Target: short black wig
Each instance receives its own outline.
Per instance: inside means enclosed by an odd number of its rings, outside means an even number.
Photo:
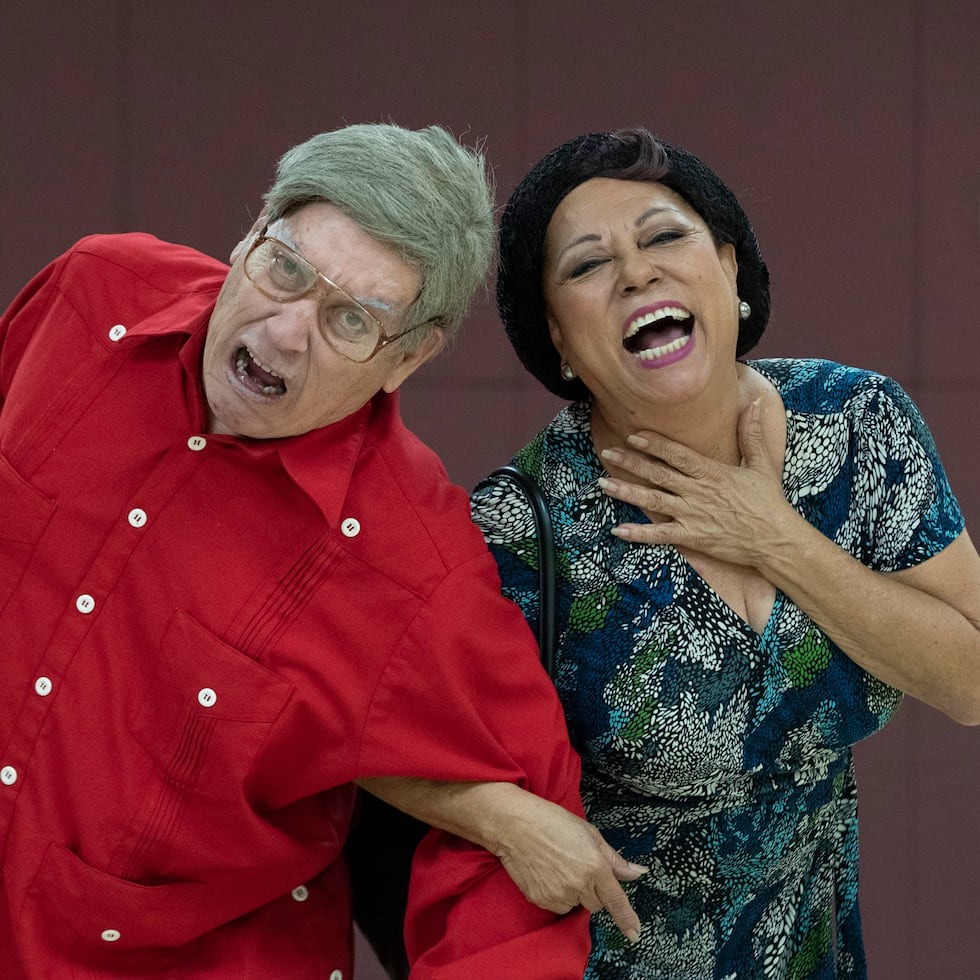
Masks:
[[[595,177],[655,181],[678,193],[705,221],[717,245],[733,244],[738,265],[737,288],[739,297],[751,306],[751,316],[740,321],[736,354],[740,357],[757,345],[769,318],[769,275],[751,225],[735,196],[711,169],[690,152],[655,138],[648,130],[639,127],[608,133],[592,133],[577,137],[552,150],[527,175],[512,193],[500,219],[497,295],[498,310],[511,343],[525,367],[551,392],[572,401],[589,395],[581,380],[566,381],[560,374],[560,359],[549,335],[543,291],[544,242],[550,220],[562,200],[579,185]]]

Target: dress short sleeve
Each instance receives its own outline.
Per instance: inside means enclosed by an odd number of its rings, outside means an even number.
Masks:
[[[964,520],[939,457],[933,437],[917,407],[896,381],[879,376],[871,376],[874,381],[865,384],[856,404],[855,448],[857,468],[855,492],[865,507],[865,561],[878,571],[896,571],[916,566],[944,549],[963,531]]]

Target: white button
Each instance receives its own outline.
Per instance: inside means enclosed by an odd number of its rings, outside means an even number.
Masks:
[[[106,929],[101,934],[101,939],[107,942],[117,942],[121,937],[120,931],[113,929]]]
[[[346,518],[341,525],[341,529],[343,534],[348,537],[353,537],[359,534],[360,528],[360,524],[358,520],[354,518]]]
[[[190,437],[187,441],[187,445],[191,450],[196,452],[204,449],[207,443],[207,440],[203,436],[197,435]]]
[[[294,900],[298,902],[305,902],[309,897],[309,891],[306,886],[300,885],[292,890],[291,895]]]
[[[338,970],[334,970],[330,975],[329,980],[343,980],[343,976],[342,971]]]
[[[18,777],[16,769],[11,766],[4,766],[0,771],[0,781],[5,785],[13,785],[16,781]]]
[[[38,695],[43,697],[48,695],[51,691],[53,686],[51,680],[45,676],[40,676],[35,683],[35,691]]]
[[[95,600],[91,595],[83,594],[77,597],[75,605],[78,611],[83,614],[89,614],[95,609]]]
[[[135,528],[140,528],[144,526],[147,520],[147,516],[145,511],[139,508],[135,508],[128,513],[128,522]]]
[[[110,341],[117,342],[125,336],[127,329],[123,324],[116,324],[110,328],[108,334]]]
[[[216,701],[216,693],[212,688],[204,687],[198,693],[197,698],[201,706],[208,708],[214,705]]]

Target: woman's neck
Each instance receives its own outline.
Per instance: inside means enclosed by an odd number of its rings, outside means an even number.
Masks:
[[[733,465],[741,459],[737,435],[739,414],[756,395],[753,378],[743,365],[737,365],[730,382],[722,388],[715,386],[690,399],[669,405],[644,403],[635,405],[621,404],[606,406],[594,399],[592,407],[592,435],[597,454],[606,448],[625,447],[627,436],[642,430],[649,430],[682,444],[704,456]]]

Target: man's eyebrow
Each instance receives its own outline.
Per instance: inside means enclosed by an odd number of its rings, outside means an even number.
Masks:
[[[396,306],[379,298],[355,297],[358,303],[366,307],[375,308],[388,313],[392,313],[396,311]]]
[[[397,310],[397,306],[385,300],[375,297],[361,297],[350,294],[355,301],[365,307],[369,307],[390,314]],[[313,266],[320,274],[324,275],[304,254],[302,250],[291,237],[284,223],[280,231],[273,236],[280,239]]]

